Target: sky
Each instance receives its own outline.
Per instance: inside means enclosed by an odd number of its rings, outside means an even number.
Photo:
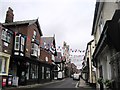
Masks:
[[[8,9],[8,7],[11,7],[13,9],[14,17],[14,21],[28,20],[37,19],[38,17],[43,36],[54,36],[55,33],[56,44],[57,46],[61,46],[62,47],[64,40],[69,45],[71,49],[76,49],[85,50],[88,42],[92,40],[94,38],[91,36],[94,13],[95,5],[95,0],[1,0],[0,3],[0,21],[2,24],[5,20],[6,12]]]

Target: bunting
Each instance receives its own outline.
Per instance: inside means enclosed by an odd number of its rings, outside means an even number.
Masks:
[[[75,49],[70,48],[69,51],[72,52],[76,52],[77,54],[77,52],[81,53],[85,53],[85,50]],[[58,45],[57,50],[61,51],[65,48],[60,46],[59,46]]]

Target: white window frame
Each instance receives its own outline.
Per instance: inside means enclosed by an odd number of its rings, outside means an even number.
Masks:
[[[4,30],[2,30],[2,34],[1,38],[2,40],[6,40],[6,31]]]
[[[56,56],[52,55],[52,60],[55,61],[55,57]]]
[[[0,69],[1,67],[0,74],[6,74],[7,72],[7,59],[6,61],[5,57],[0,57],[1,64],[0,62],[1,66]]]
[[[8,29],[3,29],[2,32],[1,39],[7,42],[8,43],[10,43],[10,33],[6,31],[8,31]]]
[[[45,57],[46,62],[48,62],[49,58],[48,60],[48,57]]]
[[[19,50],[23,52],[24,52],[25,40],[26,39],[22,36],[21,35],[21,34],[17,35],[15,37],[15,45],[14,50],[20,51]],[[23,56],[22,53],[21,56]],[[17,46],[18,43],[18,48]],[[17,41],[17,39],[18,39],[18,40]]]
[[[24,50],[25,38],[23,37],[21,37],[21,49],[22,53]]]
[[[38,48],[38,56],[40,56],[40,48]]]
[[[33,34],[32,41],[34,41],[36,37],[37,33],[34,29]]]
[[[20,48],[20,36],[15,36],[15,46],[15,50],[19,50]],[[17,45],[16,44],[18,44],[18,48],[16,47]],[[17,40],[18,37],[18,42],[16,42]]]
[[[38,54],[38,45],[36,43],[32,43],[31,51],[31,55],[34,56],[36,56],[37,58]]]

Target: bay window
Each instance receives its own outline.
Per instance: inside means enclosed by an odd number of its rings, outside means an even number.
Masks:
[[[16,36],[15,39],[15,50],[19,50],[20,44],[20,36]]]
[[[24,56],[23,51],[24,53],[25,40],[24,36],[20,34],[19,34],[15,36],[15,45],[14,50],[15,50],[14,54],[17,55]],[[21,52],[23,53],[20,53]]]
[[[11,35],[9,31],[8,33],[8,29],[3,29],[2,32],[1,39],[8,43],[10,43],[10,39]]]
[[[24,37],[21,37],[21,50],[23,53],[24,49],[24,44],[25,40]]]

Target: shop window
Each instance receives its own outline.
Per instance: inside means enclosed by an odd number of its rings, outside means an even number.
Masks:
[[[31,78],[34,79],[35,77],[35,65],[31,64]]]
[[[36,43],[32,43],[31,54],[33,56],[37,57],[38,55],[38,49],[39,51],[38,46]]]
[[[27,67],[27,71],[26,75],[27,81],[29,78],[30,70],[30,66],[29,62],[26,63]]]
[[[4,57],[0,57],[0,73],[2,74],[6,74],[7,72],[6,73],[7,69],[7,59],[6,61]]]
[[[42,67],[42,79],[44,79],[44,67]]]
[[[34,79],[38,78],[38,66],[33,64],[31,64],[31,68],[30,72],[31,76],[30,74],[31,77],[29,78]]]
[[[36,64],[36,78],[38,78],[38,66]]]
[[[46,68],[46,79],[50,79],[50,68]]]

